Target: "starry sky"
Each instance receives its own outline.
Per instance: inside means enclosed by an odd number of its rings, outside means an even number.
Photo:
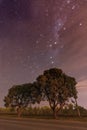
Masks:
[[[7,93],[8,89],[15,84],[20,84],[24,83],[33,82],[40,73],[41,75],[43,71],[49,68],[55,67],[60,68],[67,74],[75,77],[78,83],[77,86],[79,99],[78,100],[79,104],[87,107],[87,101],[86,103],[87,95],[87,40],[87,0],[0,0],[0,105],[3,105],[3,98]]]

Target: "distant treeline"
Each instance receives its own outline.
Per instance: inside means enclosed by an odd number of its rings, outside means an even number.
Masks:
[[[53,117],[53,113],[50,107],[49,106],[39,107],[35,107],[29,106],[31,107],[28,107],[23,110],[23,114],[21,115],[24,117],[34,117],[32,116],[40,117],[38,116],[47,117]],[[77,111],[77,109],[71,104],[67,105],[69,106],[62,108],[59,112],[58,110],[57,116],[61,116],[59,117],[64,116],[62,117],[66,116],[69,116],[74,117],[78,116]],[[0,108],[0,115],[8,115],[17,116],[17,112],[15,108],[9,108],[11,107],[7,108]],[[84,108],[80,106],[78,106],[80,113],[82,117],[87,117],[87,109]]]

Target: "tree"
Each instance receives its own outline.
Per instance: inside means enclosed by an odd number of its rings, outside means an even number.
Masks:
[[[32,103],[33,104],[36,102],[38,102],[39,104],[40,100],[40,96],[39,92],[40,92],[36,83],[31,84],[30,82],[29,84],[17,85],[16,85],[9,89],[8,94],[5,98],[4,100],[5,104],[6,107],[10,107],[8,106],[12,107],[16,107],[17,108],[18,116],[19,118],[21,116],[23,109],[27,107],[28,105]]]
[[[81,114],[79,108],[77,101],[77,99],[75,99],[75,106],[77,110],[78,115],[80,118]]]
[[[39,85],[42,89],[42,93],[44,93],[41,95],[45,95],[43,97],[45,98],[43,99],[48,101],[51,108],[53,112],[55,119],[57,115],[56,114],[56,110],[60,110],[70,98],[75,99],[77,99],[77,91],[75,86],[76,84],[76,82],[74,78],[66,75],[66,73],[65,75],[61,69],[53,68],[45,71],[44,72],[44,73],[37,78],[37,81]]]

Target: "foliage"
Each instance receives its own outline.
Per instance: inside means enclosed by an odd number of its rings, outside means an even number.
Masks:
[[[52,109],[51,111],[50,107],[46,106],[42,107],[29,107],[25,110],[24,115],[25,115],[29,116],[27,115],[32,116],[52,116],[53,114],[52,113]]]
[[[7,95],[4,100],[5,102],[5,106],[7,107],[9,106],[14,107],[18,107],[16,106],[20,107],[23,106],[21,107],[26,107],[31,100],[31,94],[30,96],[31,88],[31,84],[27,85],[16,85],[9,89],[8,95]]]
[[[39,95],[40,92],[36,83],[32,83],[34,84],[26,84],[13,86],[13,87],[9,89],[8,94],[5,98],[4,100],[6,108],[7,107],[13,107],[17,108],[18,114],[18,116],[20,116],[24,108],[25,108],[30,104],[32,103],[33,104],[36,102],[38,102],[39,104],[40,100],[40,93]]]
[[[43,91],[44,97],[44,99],[48,101],[50,106],[53,111],[55,117],[56,119],[56,111],[58,105],[60,110],[65,104],[67,100],[68,102],[69,100],[69,98],[73,98],[76,99],[77,97],[77,91],[75,86],[76,84],[76,82],[74,78],[66,75],[63,73],[61,69],[53,68],[45,71],[44,71],[43,75],[40,75],[37,79],[37,83],[38,81],[39,86],[41,86]]]
[[[24,118],[25,117],[30,117],[45,118],[53,118],[53,116],[52,109],[48,106],[38,107],[40,106],[36,107],[35,105],[35,108],[32,104],[32,106],[25,108],[22,114]],[[57,112],[57,116],[61,117],[59,118],[64,117],[68,117],[66,118],[70,117],[72,118],[73,117],[77,117],[78,115],[77,116],[77,111],[75,107],[76,106],[71,105],[73,104],[68,104],[68,106],[64,106],[59,112],[58,114]],[[17,113],[14,108],[0,108],[0,115],[3,116],[1,115],[6,115],[7,117],[10,116],[14,116],[14,118],[17,114]],[[81,117],[87,117],[87,109],[84,108],[80,106],[78,106],[79,108],[80,114],[81,112]]]
[[[30,104],[40,103],[42,100],[50,102],[49,103],[50,107],[52,110],[54,114],[54,115],[56,119],[56,114],[71,98],[72,102],[77,99],[77,91],[75,86],[76,84],[76,82],[74,78],[66,75],[61,69],[53,68],[51,69],[44,71],[42,75],[38,76],[35,82],[26,84],[18,85],[16,85],[9,89],[8,93],[4,100],[5,104],[6,107],[10,107],[17,108],[18,114],[20,116],[24,109]]]

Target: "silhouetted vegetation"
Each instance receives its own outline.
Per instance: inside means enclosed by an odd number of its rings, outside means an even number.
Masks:
[[[47,70],[43,72],[43,74],[37,77],[35,82],[27,84],[20,85],[16,85],[12,87],[8,90],[8,93],[6,97],[4,98],[5,106],[9,108],[15,108],[16,111],[17,109],[18,115],[19,116],[21,116],[22,113],[26,111],[25,110],[29,109],[29,112],[33,109],[32,114],[35,113],[37,116],[38,112],[40,116],[41,113],[43,113],[47,115],[50,113],[52,116],[52,112],[55,118],[56,118],[60,112],[64,113],[62,112],[67,110],[62,108],[68,104],[68,102],[72,102],[76,107],[74,110],[76,109],[79,110],[78,108],[77,101],[77,97],[76,82],[75,78],[68,76],[60,69],[54,68],[51,69]],[[44,111],[44,109],[36,108],[28,108],[28,106],[33,104],[38,103],[38,104],[42,101],[48,101],[50,108]],[[46,113],[45,111],[46,111],[48,112]],[[44,112],[42,112],[43,110]]]
[[[27,107],[26,110],[25,108],[22,114],[22,117],[30,117],[45,118],[53,118],[54,117],[53,114],[52,110],[49,106],[39,107],[34,106],[36,107],[29,106],[31,107]],[[58,118],[62,117],[69,118],[69,117],[72,118],[77,118],[78,117],[77,110],[72,104],[68,104],[70,105],[66,107],[66,106],[60,110],[57,114]],[[16,117],[18,113],[17,112],[15,108],[0,108],[0,116],[5,115],[3,116],[10,117]],[[81,117],[85,117],[87,120],[87,109],[84,108],[80,106],[78,106],[79,108],[80,114],[81,112]]]

